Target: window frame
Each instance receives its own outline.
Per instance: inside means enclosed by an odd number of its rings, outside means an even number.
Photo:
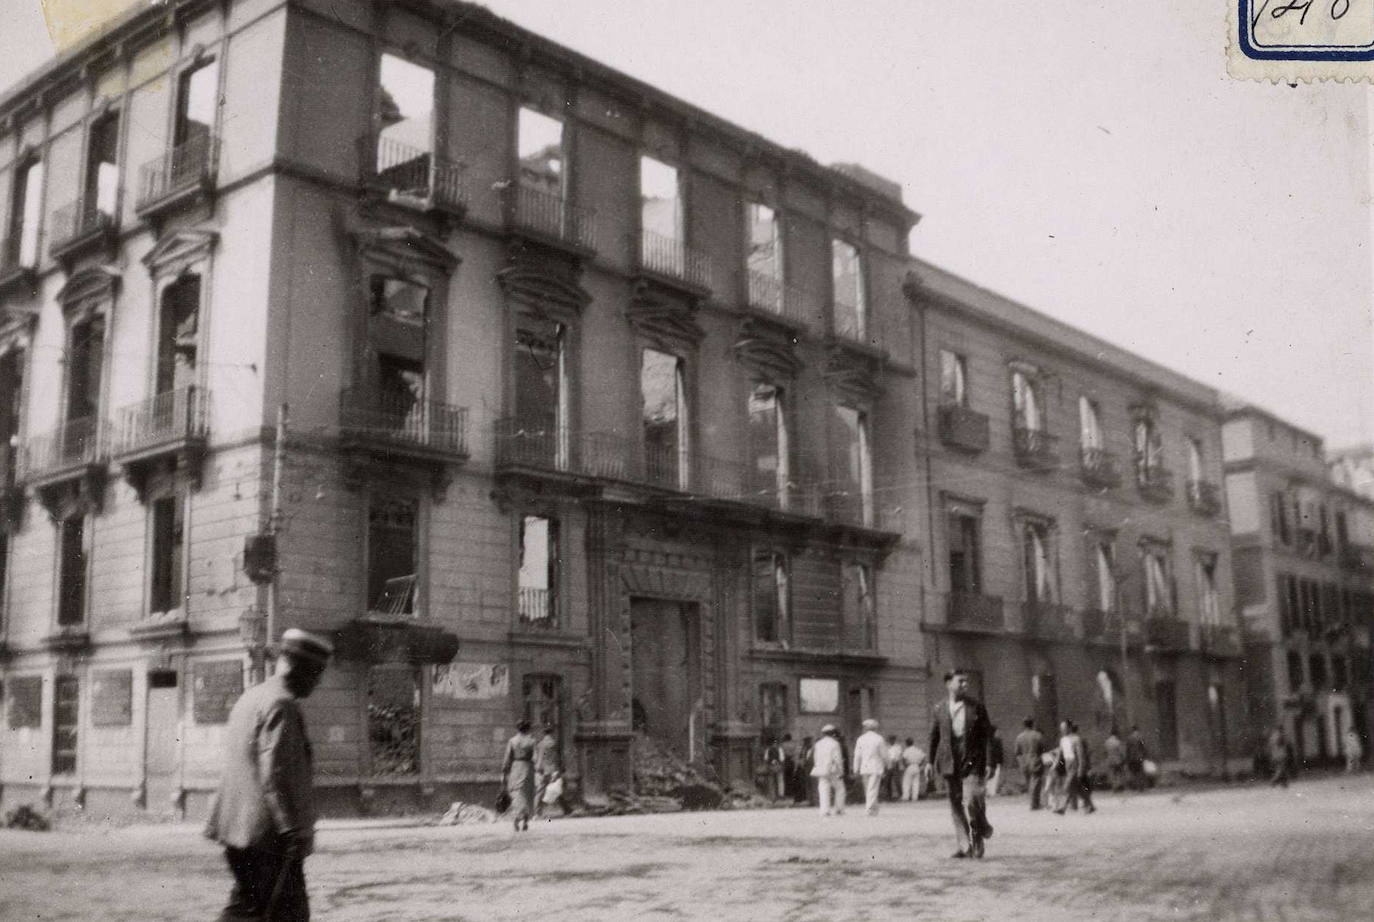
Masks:
[[[563,629],[562,550],[562,522],[556,513],[527,509],[516,512],[516,557],[515,578],[517,623],[524,627],[549,630]],[[536,588],[521,585],[521,577],[525,570],[524,566],[526,522],[530,518],[539,519],[547,523],[546,571],[545,576],[547,597],[545,618],[527,617],[523,600],[523,590]]]
[[[1018,515],[1022,566],[1022,588],[1026,603],[1039,606],[1051,606],[1059,604],[1061,596],[1059,580],[1058,546],[1055,523],[1050,519],[1032,515]]]
[[[41,153],[33,149],[27,149],[16,158],[9,191],[9,213],[7,217],[5,238],[7,251],[0,262],[15,270],[37,270],[42,258],[42,234],[46,204],[47,178],[46,163]]]
[[[674,362],[674,383],[677,418],[675,422],[677,475],[673,487],[682,490],[689,489],[693,481],[692,460],[694,456],[692,430],[694,418],[693,392],[688,357],[678,350],[658,341],[643,341],[638,344],[639,360],[639,443],[640,455],[646,474],[652,475],[648,435],[647,396],[645,389],[645,361],[650,352],[672,358]]]
[[[362,609],[364,613],[412,621],[426,621],[429,615],[428,604],[428,506],[421,491],[392,485],[378,485],[364,492],[363,509],[362,574],[363,602]],[[373,551],[372,516],[374,504],[378,498],[388,498],[394,502],[408,502],[414,505],[414,535],[413,540],[414,580],[410,593],[410,610],[394,613],[374,610],[371,588],[373,577]],[[384,584],[378,599],[385,595]]]
[[[792,610],[792,590],[791,555],[784,550],[772,545],[758,545],[751,549],[750,584],[751,638],[755,646],[789,648],[793,641]],[[769,562],[770,587],[769,601],[773,637],[764,636],[760,607],[761,568],[760,563],[765,557]]]
[[[938,352],[940,378],[939,383],[939,406],[944,407],[969,408],[967,356],[953,349],[941,347]],[[953,390],[949,389],[952,383]]]
[[[1014,428],[1036,433],[1048,433],[1048,418],[1041,371],[1033,366],[1018,364],[1012,366],[1010,384],[1012,408],[1012,423]]]
[[[53,523],[57,531],[54,550],[56,561],[53,576],[54,595],[53,604],[53,620],[58,631],[80,631],[89,628],[90,614],[92,538],[93,516],[88,510],[76,510]],[[75,521],[81,529],[81,554],[80,569],[76,575],[80,580],[80,593],[75,593],[66,587],[70,578],[66,555],[67,530]],[[67,604],[79,605],[80,619],[68,620],[66,609]]]
[[[569,125],[567,120],[549,112],[528,100],[517,102],[513,130],[515,135],[513,149],[516,170],[515,181],[521,189],[532,189],[539,192],[547,192],[540,187],[525,183],[524,159],[520,151],[523,134],[521,130],[524,113],[528,112],[535,116],[548,120],[559,125],[558,151],[559,155],[559,187],[556,199],[561,203],[567,203],[572,180],[570,175],[569,150]]]
[[[951,592],[957,592],[972,595],[985,595],[987,586],[984,564],[983,508],[981,504],[947,497],[944,503],[944,531],[946,551],[945,574]],[[973,522],[971,546],[963,543],[964,534],[960,534],[960,552],[972,552],[971,567],[967,561],[964,568],[971,578],[965,581],[966,585],[955,585],[953,577],[953,556],[956,550],[955,535],[951,527],[956,520]]]
[[[84,135],[83,161],[81,166],[80,189],[78,201],[79,221],[84,223],[88,215],[106,214],[112,227],[119,223],[123,186],[125,117],[121,108],[114,105],[105,105],[87,119]],[[114,187],[111,193],[110,209],[106,211],[100,207],[100,194],[99,165],[94,158],[94,148],[98,130],[111,122],[114,126]]]
[[[186,538],[189,529],[190,509],[190,491],[183,488],[173,488],[149,497],[146,506],[148,575],[145,581],[146,600],[145,611],[148,616],[170,615],[177,612],[186,613],[189,607],[189,583],[190,569]],[[176,563],[176,555],[166,563],[169,585],[167,599],[168,605],[158,608],[158,582],[163,564],[158,560],[159,548],[158,517],[160,508],[166,508],[165,503],[171,503],[173,532],[179,515],[180,523],[180,562]]]
[[[870,337],[872,326],[871,306],[869,302],[869,285],[867,277],[867,262],[863,246],[847,236],[832,233],[830,237],[831,275],[830,295],[833,326],[837,333],[841,331],[837,306],[842,303],[847,307],[852,307],[854,312],[854,337],[861,340]],[[840,281],[836,271],[840,262],[840,248],[846,248],[853,253],[855,284],[852,294],[855,300],[853,305],[841,301]]]

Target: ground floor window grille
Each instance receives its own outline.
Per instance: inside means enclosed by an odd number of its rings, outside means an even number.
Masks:
[[[372,775],[408,775],[420,772],[421,688],[419,667],[406,665],[373,666],[369,672],[367,710]]]
[[[52,762],[52,774],[74,773],[77,767],[79,712],[79,679],[75,676],[57,676],[54,685],[54,708]]]

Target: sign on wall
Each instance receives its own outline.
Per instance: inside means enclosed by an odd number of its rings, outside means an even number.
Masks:
[[[800,709],[801,713],[824,714],[834,713],[838,710],[839,700],[839,681],[835,679],[811,678],[801,678],[799,682],[799,691]]]
[[[226,722],[231,708],[243,692],[243,665],[238,659],[194,663],[193,669],[193,712],[195,724],[214,724]]]
[[[431,689],[435,695],[460,700],[482,700],[506,697],[510,689],[510,678],[509,667],[503,664],[456,663],[436,666]]]
[[[128,726],[132,724],[132,669],[94,671],[92,677],[91,721],[93,726],[100,727]]]
[[[8,703],[8,726],[12,729],[40,727],[42,722],[42,676],[29,676],[8,679],[6,688]]]

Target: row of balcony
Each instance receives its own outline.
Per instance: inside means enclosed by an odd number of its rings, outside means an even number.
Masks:
[[[831,485],[805,471],[783,479],[773,472],[762,472],[741,462],[693,454],[672,446],[641,445],[619,434],[605,432],[575,433],[565,428],[532,428],[516,419],[497,420],[494,433],[495,461],[497,472],[520,472],[548,476],[624,482],[721,501],[739,503],[792,515],[883,531],[901,531],[901,511],[878,507],[871,495]]]
[[[28,438],[17,453],[14,479],[16,483],[44,482],[61,477],[73,470],[112,460],[121,463],[137,462],[158,453],[184,448],[188,442],[203,442],[209,431],[209,394],[204,389],[192,386],[163,393],[120,409],[110,420],[88,417],[72,420],[52,431]]]
[[[989,448],[989,416],[960,405],[946,405],[939,408],[938,429],[941,441],[948,447],[971,453],[981,453]],[[1018,464],[1027,469],[1043,471],[1057,470],[1063,466],[1056,436],[1041,430],[1016,425],[1013,429],[1013,453]],[[1114,489],[1122,486],[1123,478],[1117,457],[1112,453],[1096,447],[1081,447],[1078,453],[1078,473],[1087,486],[1098,489]],[[1173,473],[1157,464],[1146,464],[1137,459],[1134,465],[1136,486],[1144,499],[1161,504],[1169,502],[1174,496]],[[1189,480],[1186,485],[1186,497],[1190,508],[1199,515],[1214,518],[1222,509],[1220,490],[1216,483],[1204,480]]]
[[[1154,610],[1143,618],[1092,609],[1081,611],[1057,603],[1029,602],[1008,604],[1000,597],[968,592],[952,592],[947,596],[945,629],[958,632],[993,634],[1014,634],[1053,642],[1078,642],[1119,646],[1124,639],[1128,647],[1138,649],[1142,647],[1159,652],[1186,652],[1194,649],[1191,624],[1167,609]],[[1197,649],[1210,655],[1232,657],[1241,654],[1238,633],[1233,626],[1205,624],[1199,627]],[[1008,608],[1012,608],[1016,616],[1008,618]]]

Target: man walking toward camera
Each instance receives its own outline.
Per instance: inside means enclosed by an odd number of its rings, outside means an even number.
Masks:
[[[302,862],[313,850],[315,815],[312,785],[312,754],[299,701],[314,692],[334,650],[332,644],[323,636],[292,628],[282,634],[277,672],[264,682],[246,691],[232,708],[225,731],[225,761],[219,789],[205,828],[206,836],[223,845],[233,881],[229,902],[219,917],[222,922],[251,919],[263,922],[308,922],[309,910]]]
[[[930,757],[936,771],[945,778],[958,847],[953,858],[984,857],[985,839],[992,837],[993,829],[986,819],[985,782],[989,768],[988,754],[992,723],[984,706],[968,694],[968,674],[961,668],[945,674],[947,697],[934,708],[929,747]]]

